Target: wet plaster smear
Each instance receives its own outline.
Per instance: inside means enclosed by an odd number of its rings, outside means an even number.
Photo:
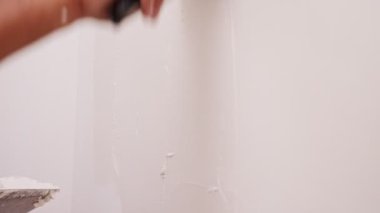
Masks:
[[[33,200],[29,208],[38,208],[43,206],[51,200],[52,200],[55,194],[59,192],[59,188],[49,183],[41,183],[35,180],[29,178],[21,177],[4,177],[0,179],[0,209],[5,211],[16,212],[22,211],[24,199],[27,200],[28,198]],[[15,200],[20,203],[17,205],[9,205],[9,207],[13,206],[13,209],[7,209],[6,207],[7,201],[11,200]],[[19,206],[19,209],[16,207]]]
[[[373,34],[380,29],[374,25],[376,13],[366,16],[364,11],[378,8],[379,4],[368,1],[351,1],[344,9],[358,15],[355,20],[339,8],[339,1],[303,2],[224,0],[195,1],[191,0],[174,0],[167,3],[157,26],[143,22],[138,15],[129,19],[121,29],[95,30],[93,63],[92,116],[93,125],[87,140],[82,140],[77,157],[75,185],[84,188],[73,193],[73,212],[158,213],[253,213],[356,212],[361,206],[371,213],[380,211],[375,195],[378,190],[379,171],[373,160],[379,147],[375,140],[380,138],[374,127],[378,125],[378,102],[370,90],[378,87],[375,80],[380,75],[369,70],[380,67],[373,54],[380,49],[378,38]],[[363,33],[358,33],[350,28],[348,22]],[[355,55],[356,50],[361,50],[364,55]],[[87,90],[77,95],[87,96]],[[363,111],[371,112],[364,116]],[[348,168],[345,162],[351,162]]]

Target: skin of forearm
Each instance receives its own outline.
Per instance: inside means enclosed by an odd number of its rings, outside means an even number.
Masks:
[[[57,29],[65,26],[73,22],[82,16],[81,7],[78,0],[0,0],[0,60],[19,49],[37,40],[47,34]]]

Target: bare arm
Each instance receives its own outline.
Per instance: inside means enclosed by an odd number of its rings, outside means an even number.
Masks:
[[[64,26],[74,21],[80,17],[80,8],[71,0],[0,0],[0,59],[11,53],[32,42],[54,30]],[[62,20],[62,18],[67,18],[67,20]],[[64,24],[63,21],[67,21]]]
[[[107,11],[112,0],[0,0],[0,60],[30,43],[57,29],[65,26],[83,17],[107,18]],[[156,17],[162,4],[162,0],[141,0],[143,14],[154,19]]]

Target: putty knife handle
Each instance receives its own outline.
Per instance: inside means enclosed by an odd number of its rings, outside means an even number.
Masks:
[[[112,6],[111,7],[110,14],[111,18],[114,23],[118,23],[122,21],[123,18],[129,15],[139,8],[140,6],[140,0],[115,0]]]

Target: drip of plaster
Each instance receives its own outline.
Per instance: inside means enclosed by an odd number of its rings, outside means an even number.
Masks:
[[[165,159],[162,167],[160,172],[160,176],[162,180],[162,199],[161,201],[164,205],[165,201],[164,203],[166,196],[166,179],[168,175],[168,168],[169,160],[175,157],[175,153],[171,152],[170,152],[165,155]]]

